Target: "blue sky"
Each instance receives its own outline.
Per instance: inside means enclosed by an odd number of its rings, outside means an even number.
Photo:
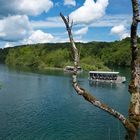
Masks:
[[[120,0],[122,1],[116,0],[1,0],[0,3],[0,47],[3,48],[23,44],[30,44],[50,42],[64,42],[68,41],[67,31],[66,33],[65,27],[59,15],[61,11],[65,16],[69,15],[70,19],[74,21],[73,34],[76,41],[84,42],[95,41],[111,41],[120,40],[124,38],[129,36],[130,32],[130,27],[132,16],[131,0]]]

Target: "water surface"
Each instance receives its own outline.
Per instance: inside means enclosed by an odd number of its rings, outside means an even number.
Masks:
[[[76,94],[71,85],[71,79],[70,74],[63,73],[63,71],[54,71],[52,70],[48,71],[44,74],[35,73],[31,72],[24,72],[20,70],[16,70],[8,68],[4,65],[0,65],[0,82],[2,86],[0,93],[0,139],[3,140],[92,140],[120,140],[124,139],[125,132],[123,126],[115,119],[106,113],[88,103],[81,97]],[[93,93],[97,97],[124,114],[127,115],[128,106],[129,102],[129,94],[127,90],[128,86],[128,82],[125,84],[112,85],[110,84],[100,84],[92,86],[88,83],[87,77],[88,77],[87,73],[79,76],[79,81],[82,86],[86,88]],[[128,76],[128,70],[129,69],[124,69],[120,71],[123,75]],[[129,79],[127,76],[127,81]]]

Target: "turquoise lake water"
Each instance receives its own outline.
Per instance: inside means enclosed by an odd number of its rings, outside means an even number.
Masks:
[[[62,71],[50,70],[43,74],[36,73],[18,70],[10,69],[4,65],[0,65],[0,82],[2,86],[0,90],[0,140],[123,140],[125,135],[125,131],[123,127],[117,120],[106,113],[88,103],[81,97],[76,94],[72,87],[70,74],[67,74]],[[107,84],[90,85],[88,81],[88,77],[87,72],[79,76],[79,83],[100,99],[125,115],[127,115],[129,100],[130,97],[128,92],[129,70],[127,69],[118,69],[122,75],[127,76],[127,82],[124,84],[119,84],[115,85]]]

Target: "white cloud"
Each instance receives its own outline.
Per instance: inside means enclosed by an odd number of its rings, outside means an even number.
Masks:
[[[131,22],[131,17],[133,16],[125,14],[121,14],[119,15],[106,15],[101,18],[96,20],[91,24],[90,25],[90,26],[95,27],[109,27],[116,26],[120,24],[122,24],[126,26],[130,26]]]
[[[19,15],[15,16],[10,16],[0,20],[0,39],[6,41],[17,41],[22,39],[30,33],[31,29],[31,27],[28,17],[24,15],[20,16],[22,15]]]
[[[31,15],[38,15],[42,13],[42,12],[46,12],[52,8],[53,6],[53,2],[50,0],[3,0],[1,1],[0,2],[1,7],[0,10],[0,17],[4,17],[10,15],[24,14]]]
[[[119,26],[115,26],[111,29],[111,33],[114,34],[121,34],[122,33],[127,29],[123,26],[125,25],[117,25]]]
[[[13,44],[8,42],[4,45],[3,49],[4,48],[13,47]]]
[[[69,15],[71,20],[73,20],[74,23],[81,23],[88,24],[92,22],[94,20],[101,18],[105,13],[105,11],[108,5],[108,0],[98,0],[95,2],[92,0],[86,0],[84,4],[81,7],[74,11]]]
[[[18,8],[16,9],[18,10],[22,13],[29,15],[38,15],[42,13],[43,11],[47,12],[49,9],[53,7],[53,5],[52,1],[48,0],[21,0],[21,3],[20,3]]]
[[[44,33],[44,32],[40,30],[35,30],[37,31],[33,31],[33,32],[29,37],[27,40],[24,41],[28,44],[32,44],[41,43],[53,42],[54,38],[54,36],[53,36],[49,33]]]
[[[123,39],[127,37],[130,37],[130,33],[129,32],[125,32],[127,33],[123,33],[121,36],[121,39]]]
[[[33,21],[31,21],[31,24],[33,28],[49,28],[56,27],[54,28],[58,27],[57,28],[61,27],[65,27],[63,21],[62,23],[62,19],[59,17],[51,17],[47,18],[47,20]]]
[[[82,36],[86,34],[88,31],[88,27],[84,27],[74,32],[74,35],[78,35]]]
[[[120,24],[122,24],[126,26],[130,26],[131,22],[131,15],[123,14],[119,15],[106,15],[101,18],[94,21],[89,25],[87,26],[92,27],[109,27],[116,26]],[[62,27],[65,28],[64,24],[61,18],[56,16],[57,17],[48,17],[46,20],[32,21],[31,22],[32,27],[36,29],[39,28],[58,28]],[[75,25],[73,26],[75,27],[85,27],[85,24],[77,24]],[[57,21],[57,25],[56,23]]]
[[[64,0],[64,5],[69,5],[76,6],[76,1],[74,0]]]
[[[60,5],[60,2],[56,2],[55,5],[57,7],[61,6]]]
[[[111,34],[114,34],[119,36],[121,40],[122,39],[125,38],[130,36],[130,35],[125,26],[121,24],[121,25],[114,26],[111,30],[111,32],[110,30]]]

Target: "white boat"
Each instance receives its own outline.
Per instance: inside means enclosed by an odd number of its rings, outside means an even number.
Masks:
[[[89,80],[95,82],[103,82],[118,83],[124,83],[126,80],[126,78],[122,76],[119,76],[119,72],[115,72],[101,71],[89,71]]]
[[[74,72],[74,66],[66,66],[64,69],[65,72]],[[78,68],[78,72],[77,70],[78,73],[83,71],[81,67],[79,65]]]

